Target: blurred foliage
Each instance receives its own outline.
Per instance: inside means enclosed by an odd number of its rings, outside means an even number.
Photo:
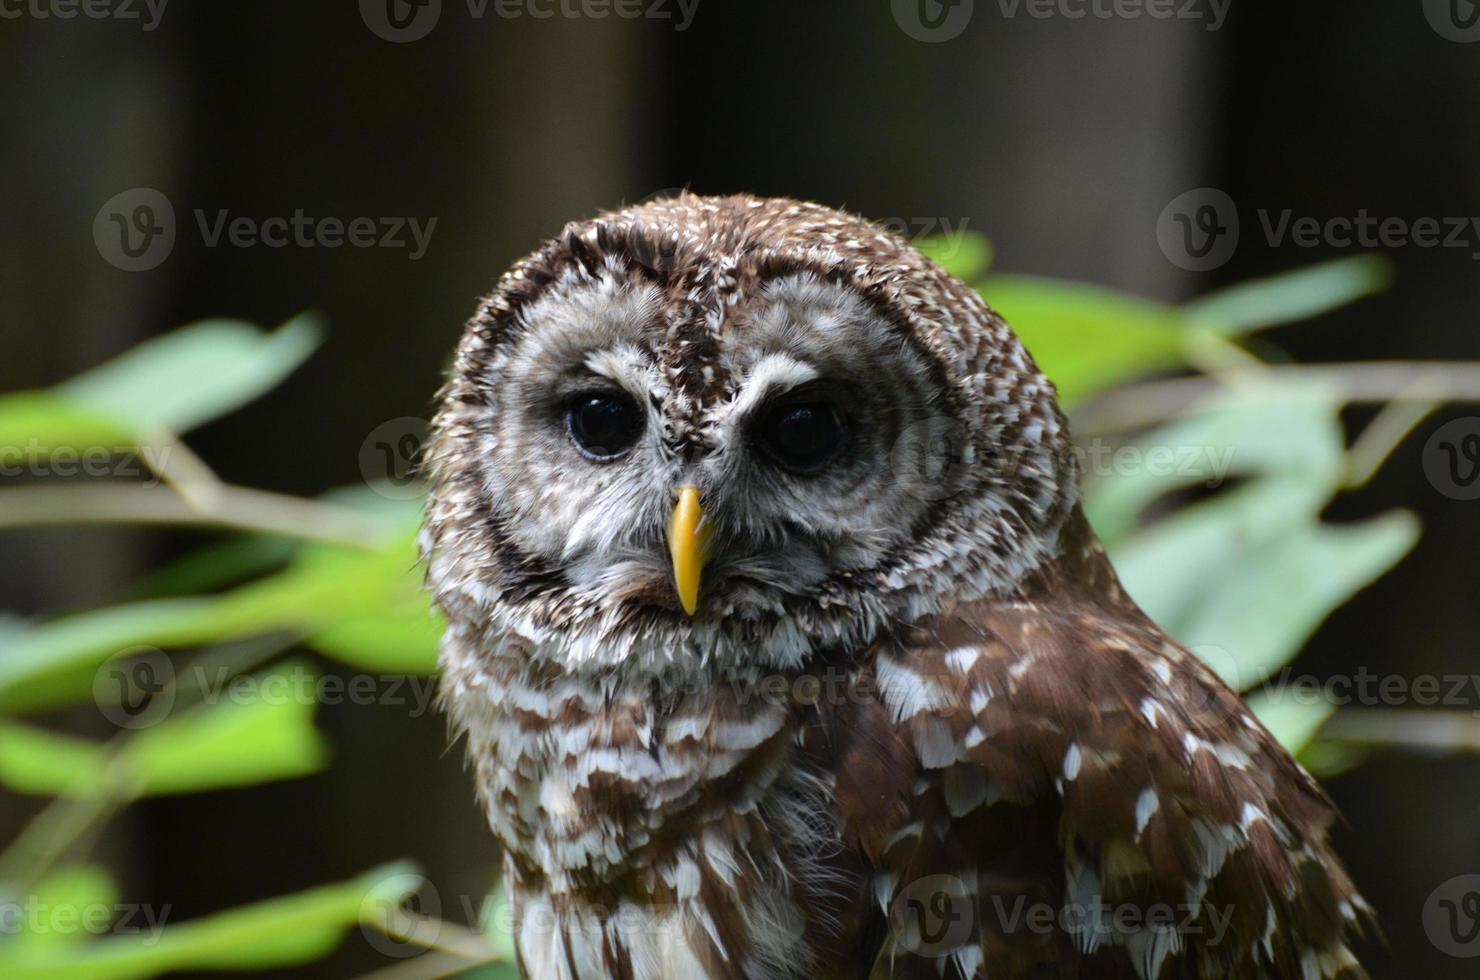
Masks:
[[[222,483],[181,439],[190,430],[267,392],[310,356],[322,331],[301,317],[271,332],[231,320],[199,323],[162,336],[55,389],[0,395],[0,451],[36,471],[89,452],[136,456],[148,470],[146,481],[28,479],[0,487],[0,527],[128,523],[216,529],[228,535],[141,582],[133,602],[36,621],[0,620],[0,785],[50,802],[0,854],[0,903],[38,901],[55,907],[112,908],[117,890],[109,871],[87,861],[91,831],[137,798],[297,778],[329,765],[329,748],[313,722],[314,662],[289,652],[304,649],[372,674],[432,674],[440,625],[421,589],[415,544],[420,505],[362,486],[306,501]],[[1358,762],[1361,750],[1319,741],[1331,707],[1279,700],[1263,684],[1290,662],[1328,614],[1399,561],[1420,533],[1411,514],[1395,512],[1353,524],[1332,525],[1321,518],[1332,498],[1366,479],[1432,403],[1415,398],[1389,407],[1364,436],[1349,441],[1340,413],[1355,395],[1324,375],[1287,365],[1273,372],[1247,340],[1254,331],[1323,314],[1385,287],[1389,271],[1382,260],[1361,256],[1238,286],[1177,307],[1097,286],[991,273],[992,248],[980,235],[923,244],[928,254],[980,290],[1012,324],[1058,387],[1081,437],[1085,505],[1132,593],[1152,615],[1243,692],[1278,738],[1308,761]],[[410,914],[401,905],[422,883],[415,869],[397,864],[355,879],[139,934],[134,931],[36,929],[25,916],[0,942],[0,975],[129,979],[183,969],[269,970],[325,956],[352,929],[430,949],[427,976],[460,963],[490,977],[512,976],[510,938],[496,911],[471,929]],[[285,700],[213,698],[182,679],[207,674],[226,680],[283,681],[300,693]],[[103,742],[63,732],[46,712],[88,702],[119,734]],[[126,686],[107,679],[147,664],[155,681],[144,724]],[[1192,399],[1167,399],[1163,375],[1204,384]]]

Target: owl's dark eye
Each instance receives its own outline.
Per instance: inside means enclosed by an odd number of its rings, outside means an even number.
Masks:
[[[756,433],[758,443],[765,452],[784,467],[797,473],[814,474],[834,457],[843,444],[843,425],[836,411],[825,402],[806,402],[782,405],[763,417]]]
[[[608,461],[617,458],[633,446],[643,431],[644,419],[642,412],[633,400],[624,394],[611,392],[578,395],[570,402],[565,415],[567,429],[572,440],[585,456],[596,461]]]

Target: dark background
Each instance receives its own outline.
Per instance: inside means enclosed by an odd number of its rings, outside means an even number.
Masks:
[[[674,187],[804,196],[918,229],[943,222],[987,233],[1003,270],[1091,280],[1169,300],[1349,251],[1265,242],[1257,209],[1307,216],[1480,216],[1480,44],[1454,43],[1429,26],[1421,0],[1278,3],[1237,0],[1219,31],[1206,20],[1005,16],[998,0],[979,0],[959,37],[928,44],[900,28],[887,0],[824,3],[700,1],[687,31],[667,19],[471,17],[465,0],[445,0],[439,22],[424,40],[392,44],[370,31],[354,3],[174,2],[149,32],[140,21],[14,17],[0,23],[0,390],[51,384],[165,329],[215,314],[274,324],[308,307],[322,311],[331,330],[324,348],[277,392],[189,438],[225,479],[305,495],[359,480],[360,443],[384,420],[425,414],[463,320],[503,267],[570,220]],[[450,919],[483,893],[495,861],[464,774],[436,713],[408,719],[405,708],[322,708],[338,758],[323,777],[140,805],[104,840],[105,855],[124,872],[126,899],[173,905],[171,921],[356,873],[378,861],[409,854],[427,866]],[[1461,406],[1426,422],[1369,488],[1341,502],[1333,520],[1409,506],[1424,518],[1425,538],[1400,568],[1331,619],[1299,663],[1313,672],[1471,673],[1479,662],[1476,561],[1480,504],[1448,500],[1427,483],[1420,462],[1425,439],[1442,420],[1474,413]],[[1480,776],[1472,759],[1385,755],[1330,784],[1349,821],[1337,843],[1380,914],[1392,951],[1370,951],[1376,976],[1473,977],[1474,963],[1444,956],[1426,938],[1419,919],[1426,896],[1447,877],[1480,870]],[[1480,273],[1467,247],[1391,249],[1399,277],[1390,294],[1270,337],[1302,360],[1480,357]],[[119,600],[132,576],[197,540],[124,531],[71,530],[0,536],[0,607],[33,613]],[[192,211],[437,220],[429,251],[415,262],[404,248],[205,247]],[[1209,274],[1183,273],[1159,251],[1154,224],[1169,200],[1201,185],[1222,188],[1239,204],[1244,234],[1232,262]],[[91,235],[94,215],[113,194],[142,185],[163,191],[179,217],[175,250],[158,269],[130,274],[103,261]],[[339,976],[385,963],[357,942],[308,973]],[[0,832],[12,832],[22,804],[0,797]]]

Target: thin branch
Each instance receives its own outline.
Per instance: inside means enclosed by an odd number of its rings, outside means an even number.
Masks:
[[[1480,363],[1377,361],[1307,365],[1272,365],[1226,371],[1216,376],[1201,375],[1140,383],[1110,391],[1077,408],[1072,414],[1075,431],[1082,435],[1104,435],[1158,424],[1187,413],[1207,398],[1245,384],[1297,380],[1334,385],[1344,399],[1354,402],[1386,402],[1410,398],[1451,402],[1480,402]]]
[[[1321,732],[1322,739],[1378,747],[1456,752],[1480,752],[1480,714],[1470,711],[1429,709],[1405,710],[1370,708],[1343,708],[1326,723]]]
[[[351,510],[291,496],[224,484],[213,490],[204,506],[195,506],[167,487],[118,482],[101,485],[63,485],[31,486],[0,490],[0,528],[93,524],[177,525],[228,529],[367,548],[383,542],[387,532],[386,524]]]
[[[360,975],[356,980],[440,980],[482,965],[499,961],[491,955],[478,960],[470,960],[459,955],[440,952],[428,952],[403,962]]]

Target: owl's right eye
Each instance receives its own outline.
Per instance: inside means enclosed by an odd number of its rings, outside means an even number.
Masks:
[[[644,428],[644,416],[637,404],[627,395],[615,392],[578,394],[568,405],[565,416],[566,426],[571,439],[584,456],[592,460],[602,462],[614,460],[622,455],[636,443]]]

